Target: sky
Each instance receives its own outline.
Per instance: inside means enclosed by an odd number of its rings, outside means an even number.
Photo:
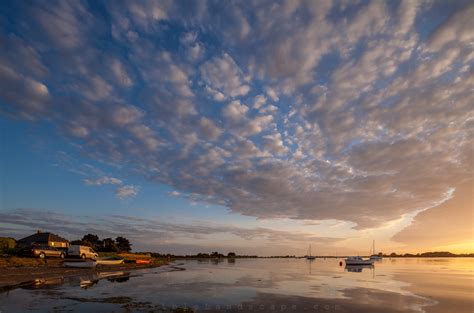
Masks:
[[[91,232],[102,237],[129,237],[135,250],[183,254],[218,251],[265,255],[306,254],[310,243],[314,255],[368,254],[375,239],[377,251],[388,253],[429,251],[474,252],[473,158],[474,96],[474,4],[470,1],[59,1],[0,1],[0,115],[0,235],[21,238],[37,230],[52,231],[72,240]]]

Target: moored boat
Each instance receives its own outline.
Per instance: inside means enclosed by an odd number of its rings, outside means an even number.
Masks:
[[[151,260],[139,259],[134,262],[137,264],[150,264],[151,262]]]
[[[376,254],[375,249],[375,240],[373,240],[372,255],[370,257],[371,260],[377,261],[382,260],[382,256],[378,254]]]
[[[309,245],[309,254],[304,257],[308,260],[315,260],[316,257],[311,255],[311,245]]]
[[[119,265],[124,263],[124,259],[111,257],[106,257],[102,258],[96,258],[96,261],[97,265]]]
[[[78,262],[72,261],[68,261],[63,263],[63,264],[65,267],[78,268],[92,268],[96,266],[98,262],[94,261],[76,261]]]
[[[362,257],[358,256],[349,256],[351,257],[347,257],[345,260],[346,265],[373,265],[374,261],[370,259],[363,259]]]

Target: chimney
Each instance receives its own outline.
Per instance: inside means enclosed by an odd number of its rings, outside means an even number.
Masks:
[[[41,230],[37,230],[38,235],[39,234],[43,232]]]

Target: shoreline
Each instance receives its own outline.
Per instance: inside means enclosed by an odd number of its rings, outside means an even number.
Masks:
[[[42,264],[34,259],[29,262],[38,264],[32,264],[16,266],[0,264],[0,293],[6,292],[13,289],[30,286],[45,284],[49,282],[55,282],[59,283],[65,280],[81,276],[98,276],[100,280],[100,274],[119,272],[129,273],[136,270],[161,267],[170,265],[170,263],[159,260],[154,261],[160,261],[149,264],[143,264],[127,263],[119,265],[110,265],[106,266],[100,265],[94,268],[70,268],[62,266],[63,260],[50,259]]]

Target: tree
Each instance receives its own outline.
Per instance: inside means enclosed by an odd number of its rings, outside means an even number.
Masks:
[[[236,253],[232,252],[229,252],[227,256],[229,258],[235,258],[236,257]]]
[[[125,252],[130,252],[131,250],[131,245],[128,239],[120,236],[115,239],[118,251]]]
[[[117,245],[114,239],[110,238],[106,238],[102,240],[102,246],[101,250],[105,252],[115,252],[118,250]]]
[[[82,238],[82,243],[84,246],[88,246],[94,248],[96,247],[99,242],[99,236],[91,234],[88,234],[83,237]]]
[[[224,257],[224,255],[217,252],[212,252],[210,255],[210,257],[215,258],[220,258]]]

